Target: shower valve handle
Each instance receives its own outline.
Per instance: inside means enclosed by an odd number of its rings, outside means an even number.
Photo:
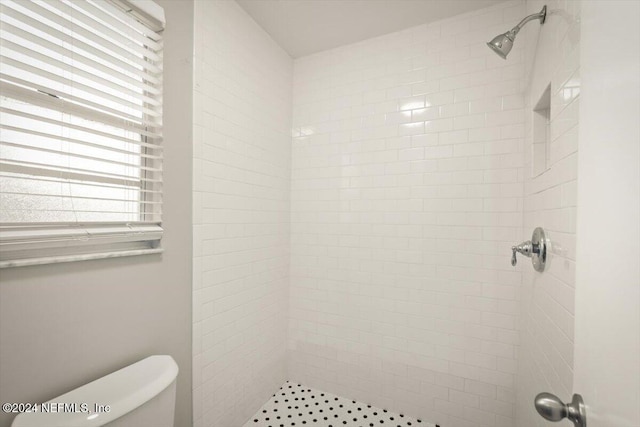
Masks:
[[[526,241],[512,247],[512,252],[511,265],[516,267],[517,261],[517,252],[527,257],[532,258],[532,263],[535,270],[539,272],[544,271],[547,257],[547,240],[543,229],[539,227],[533,231],[531,240]]]
[[[532,245],[533,246],[531,241],[526,241],[516,246],[512,246],[512,256],[511,263],[513,267],[517,264],[517,260],[516,253],[519,253],[530,258],[533,251]]]

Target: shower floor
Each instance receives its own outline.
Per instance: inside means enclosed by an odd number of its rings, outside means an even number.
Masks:
[[[253,416],[249,420],[243,427],[283,427],[308,425],[322,427],[336,427],[347,426],[354,427],[387,426],[398,427],[415,426],[438,427],[414,418],[341,397],[295,383],[287,381],[269,401]]]

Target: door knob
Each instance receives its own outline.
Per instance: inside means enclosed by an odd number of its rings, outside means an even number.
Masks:
[[[567,404],[563,402],[556,396],[550,393],[543,392],[537,395],[535,399],[535,408],[540,415],[547,420],[556,422],[566,418],[574,423],[574,427],[586,427],[586,409],[582,397],[578,394],[574,394],[571,403]]]

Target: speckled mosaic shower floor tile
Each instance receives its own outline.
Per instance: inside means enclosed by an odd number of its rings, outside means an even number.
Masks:
[[[415,426],[438,427],[414,418],[399,414],[307,387],[291,382],[286,382],[270,400],[253,416],[249,420],[243,427],[283,427],[296,426],[339,427],[345,426],[356,427],[382,427],[386,426],[397,427]]]

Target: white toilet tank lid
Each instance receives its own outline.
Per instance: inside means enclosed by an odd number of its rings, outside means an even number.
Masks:
[[[87,404],[90,412],[83,412],[81,407],[76,408],[80,412],[46,412],[40,411],[21,414],[14,419],[11,427],[69,427],[102,426],[120,417],[142,405],[163,391],[177,378],[178,366],[172,357],[167,355],[154,355],[112,373],[48,401],[44,404],[59,403],[78,404]],[[109,412],[94,412],[94,404],[101,405],[109,405]]]

